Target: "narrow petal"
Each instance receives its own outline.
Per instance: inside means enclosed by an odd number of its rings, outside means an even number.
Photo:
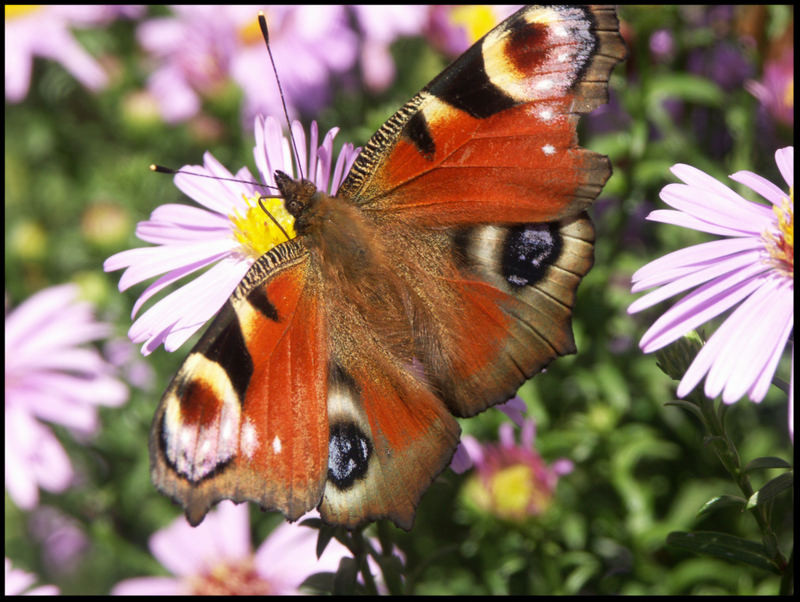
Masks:
[[[78,296],[78,287],[73,284],[65,284],[44,289],[33,295],[11,311],[6,317],[5,329],[6,347],[8,358],[8,346],[10,342],[16,344],[37,333],[40,325],[50,320],[52,315],[76,300]]]
[[[729,357],[731,371],[725,380],[722,396],[724,402],[733,403],[745,395],[748,390],[752,388],[761,373],[775,355],[776,349],[783,350],[783,340],[779,346],[778,340],[785,328],[786,322],[784,315],[775,311],[777,286],[775,282],[766,282],[763,287],[763,296],[759,303],[754,299],[750,308],[750,315],[746,332],[748,340],[746,352],[732,352]]]
[[[745,255],[757,260],[752,254],[745,254],[741,252],[763,248],[763,242],[753,238],[736,238],[711,241],[692,246],[672,252],[647,264],[635,272],[632,277],[632,281],[635,285],[631,292],[635,292],[663,284],[674,279],[663,277],[663,273],[669,271],[687,267],[694,270],[704,266],[712,266],[717,262],[727,259],[739,258]]]
[[[783,198],[787,196],[781,189],[771,182],[759,175],[749,171],[740,171],[731,175],[730,178],[746,186],[766,199],[775,205],[780,205]]]
[[[792,333],[794,323],[790,321],[784,324],[782,332],[777,333],[774,346],[771,354],[756,377],[753,384],[747,392],[750,399],[757,403],[763,400],[773,381],[774,375],[784,351],[788,340]],[[789,398],[789,403],[792,403],[791,392]]]
[[[727,396],[728,403],[738,400],[752,384],[752,380],[743,383],[744,377],[751,375],[750,370],[744,370],[743,364],[746,363],[751,365],[757,362],[762,366],[764,361],[760,347],[761,324],[770,324],[769,308],[771,299],[772,287],[765,283],[738,307],[714,334],[727,338],[708,372],[705,383],[706,396],[713,398],[720,394],[729,384],[733,383],[732,393],[739,393],[738,397]],[[739,374],[743,369],[744,375]]]
[[[754,261],[751,253],[745,253],[719,261],[703,269],[685,269],[685,274],[640,298],[629,306],[628,313],[634,313],[701,284],[729,273],[756,264],[762,272],[767,267]]]
[[[184,342],[214,315],[218,312],[248,268],[246,264],[225,258],[204,273],[162,299],[151,307],[134,322],[127,335],[136,343],[146,342],[143,351],[146,356],[155,348],[151,345],[156,339],[167,337],[180,323],[180,336],[171,338],[171,345],[167,350],[174,350]]]
[[[123,291],[138,283],[164,273],[203,261],[214,261],[228,255],[239,247],[235,240],[226,238],[212,241],[205,240],[193,243],[154,247],[146,247],[128,250],[113,256],[117,258],[125,253],[130,266],[122,274],[119,283],[119,290]],[[113,258],[108,258],[107,263]]]
[[[663,347],[731,308],[748,296],[760,286],[761,280],[756,277],[758,265],[748,270],[734,272],[713,281],[694,291],[682,299],[655,321],[641,339],[640,346],[645,353],[650,353]]]
[[[730,228],[721,226],[698,219],[681,211],[667,210],[653,210],[647,217],[648,221],[654,221],[679,226],[685,228],[716,235],[736,237],[752,236],[752,232],[743,232],[739,229],[734,230]]]
[[[741,202],[734,204],[727,198],[707,191],[703,197],[694,187],[680,184],[670,184],[661,189],[660,198],[667,204],[696,218],[717,226],[727,227],[735,231],[753,234],[760,233],[766,223],[772,219],[771,211],[766,207],[748,202],[740,198]]]
[[[703,199],[697,198],[698,202],[713,198],[714,208],[727,211],[741,212],[758,211],[760,206],[745,199],[726,185],[706,173],[691,166],[683,165],[676,165],[671,171],[677,175],[692,188],[698,189],[710,195],[709,197],[703,195]]]
[[[793,160],[793,146],[789,146],[776,151],[775,156],[776,163],[782,176],[788,187],[793,188],[793,169],[794,165]]]
[[[205,258],[193,264],[185,265],[166,274],[151,284],[138,298],[133,307],[131,316],[135,317],[139,310],[147,300],[171,284],[198,270],[217,262],[219,258],[213,257]],[[239,260],[235,257],[231,257],[233,262],[239,261],[248,267],[252,262],[243,259]]]

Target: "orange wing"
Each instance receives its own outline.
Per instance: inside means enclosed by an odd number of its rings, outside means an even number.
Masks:
[[[277,509],[293,520],[318,504],[326,481],[328,448],[326,337],[324,318],[314,291],[312,265],[300,244],[290,241],[262,256],[252,268],[180,368],[163,397],[154,419],[150,442],[152,479],[159,489],[183,505],[190,524],[197,525],[212,505],[220,500],[253,501],[268,509]]]
[[[483,223],[519,223],[552,221],[580,213],[595,199],[611,172],[607,158],[577,146],[576,126],[579,113],[588,112],[607,100],[607,81],[612,67],[626,55],[613,7],[530,7],[520,10],[468,50],[385,123],[364,148],[338,193],[385,219],[394,216],[406,223],[430,226],[444,226]]]

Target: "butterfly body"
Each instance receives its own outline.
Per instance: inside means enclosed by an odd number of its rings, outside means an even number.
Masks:
[[[593,263],[593,228],[585,211],[611,172],[606,158],[577,147],[576,118],[605,100],[608,72],[625,55],[613,9],[523,8],[481,40],[391,117],[366,145],[335,197],[314,189],[313,184],[277,172],[276,179],[298,235],[265,253],[252,267],[169,385],[154,419],[151,447],[154,483],[183,505],[193,525],[219,500],[254,501],[293,520],[317,505],[324,520],[352,528],[369,519],[388,518],[409,529],[421,494],[451,459],[461,433],[454,416],[469,417],[512,396],[521,383],[559,356],[575,352],[570,323],[577,285]]]

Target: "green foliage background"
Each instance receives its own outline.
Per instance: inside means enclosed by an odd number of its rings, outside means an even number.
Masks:
[[[413,593],[482,594],[775,594],[780,577],[755,568],[689,553],[665,545],[666,534],[678,530],[718,530],[759,542],[760,533],[749,513],[730,508],[698,517],[699,508],[715,495],[739,493],[704,440],[698,421],[681,408],[667,406],[677,386],[657,368],[655,357],[642,355],[635,342],[667,305],[630,317],[630,275],[650,259],[708,238],[695,233],[642,220],[659,203],[658,191],[673,179],[667,168],[678,162],[695,165],[749,196],[725,176],[746,168],[782,184],[772,156],[777,148],[793,143],[793,131],[759,122],[758,101],[742,88],[726,91],[712,80],[686,70],[687,53],[727,42],[739,48],[737,20],[722,28],[688,26],[683,8],[625,6],[620,11],[631,56],[613,74],[611,85],[620,120],[608,131],[584,118],[581,145],[610,155],[615,172],[593,210],[597,227],[596,264],[580,288],[574,324],[579,354],[560,359],[519,391],[537,424],[537,448],[545,459],[571,458],[576,470],[560,480],[552,509],[545,516],[517,525],[471,510],[459,496],[465,478],[446,470],[424,496],[412,532],[388,529],[407,558],[406,584]],[[7,299],[14,306],[44,286],[76,280],[122,336],[130,325],[130,310],[143,285],[123,295],[116,290],[119,273],[103,274],[102,261],[117,251],[143,245],[133,234],[136,222],[147,218],[156,205],[186,201],[168,179],[148,172],[151,162],[174,166],[199,162],[207,149],[232,170],[252,163],[252,141],[239,125],[240,92],[233,86],[204,107],[205,119],[173,127],[136,113],[134,93],[143,87],[147,73],[130,21],[117,21],[107,28],[78,31],[78,38],[93,55],[112,57],[113,84],[100,94],[89,93],[55,62],[36,60],[31,90],[23,103],[5,106],[5,259]],[[77,443],[64,429],[55,429],[84,483],[58,496],[42,492],[41,503],[57,507],[80,523],[91,543],[76,570],[64,575],[50,571],[41,558],[41,543],[31,535],[29,517],[5,497],[6,557],[67,593],[107,593],[116,582],[129,577],[167,574],[147,550],[148,536],[177,517],[180,511],[150,485],[147,444],[150,422],[161,392],[188,347],[172,355],[160,349],[146,359],[157,373],[154,391],[132,390],[131,402],[119,409],[101,409],[102,430],[86,444]],[[378,96],[341,88],[332,106],[316,116],[322,130],[340,125],[338,140],[362,144],[383,121],[448,62],[421,38],[399,40],[393,47],[399,75],[390,90]],[[744,462],[760,456],[791,458],[786,395],[774,386],[760,406],[744,400],[729,408],[727,424]],[[765,7],[757,47],[741,49],[759,77],[768,46],[789,26],[794,12],[786,7]],[[784,551],[792,551],[793,531],[790,494],[777,498],[772,517]],[[495,441],[502,414],[491,411],[461,424],[464,430],[486,441]],[[655,63],[647,43],[657,28],[673,34],[677,51],[672,59]],[[252,509],[255,546],[282,519]],[[763,471],[752,476],[756,488],[778,473]],[[678,117],[665,110],[665,100],[681,104]],[[788,381],[788,357],[777,373]],[[93,220],[102,223],[102,236],[92,232]],[[708,127],[697,128],[699,114]]]

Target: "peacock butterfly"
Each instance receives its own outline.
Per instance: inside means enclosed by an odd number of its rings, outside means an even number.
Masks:
[[[275,177],[297,235],[264,254],[253,265],[173,378],[154,416],[150,445],[153,480],[158,488],[184,506],[189,523],[198,524],[212,505],[223,499],[254,502],[294,520],[316,506],[325,522],[350,527],[384,517],[409,530],[421,495],[450,461],[461,434],[454,416],[467,417],[508,399],[524,381],[559,356],[575,352],[570,319],[578,284],[593,264],[593,228],[586,211],[611,173],[608,158],[577,146],[577,118],[606,102],[609,72],[626,54],[613,7],[525,7],[508,18],[470,48],[393,115],[368,141],[334,198],[280,172]]]

